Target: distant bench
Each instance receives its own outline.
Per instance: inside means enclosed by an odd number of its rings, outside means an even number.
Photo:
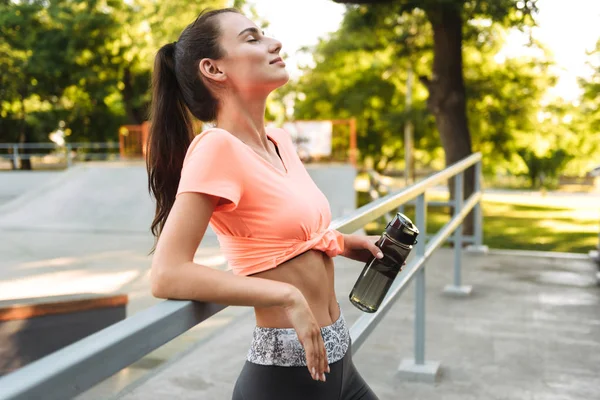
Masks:
[[[108,326],[125,319],[128,296],[123,294],[109,295],[83,293],[79,294],[8,300],[0,301],[0,376],[19,368],[27,364],[77,341]]]
[[[564,176],[559,176],[559,185],[579,185],[592,187],[596,186],[598,181],[598,177],[595,177],[588,175],[582,177]]]

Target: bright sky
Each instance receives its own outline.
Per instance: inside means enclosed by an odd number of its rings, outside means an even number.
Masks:
[[[537,0],[540,13],[537,19],[539,27],[535,29],[534,34],[537,39],[546,44],[554,55],[560,80],[552,94],[559,95],[569,100],[577,98],[579,91],[576,80],[578,76],[585,76],[589,73],[584,64],[588,58],[585,52],[593,49],[600,36],[600,0]],[[319,38],[337,29],[342,19],[345,7],[330,0],[250,0],[256,7],[258,14],[271,23],[267,32],[282,41],[288,70],[294,78],[300,74],[297,64],[304,65],[311,63],[310,55],[297,54],[298,49],[303,46],[316,44]],[[510,36],[506,51],[511,55],[520,54],[523,50],[523,40],[517,33]]]
[[[556,73],[559,77],[559,82],[549,94],[560,96],[568,100],[575,100],[579,95],[580,90],[577,81],[577,77],[589,76],[590,71],[586,64],[590,57],[586,55],[586,51],[592,51],[595,47],[596,41],[600,39],[600,0],[538,0],[539,14],[537,18],[538,27],[534,28],[534,37],[546,45],[552,53],[556,64]],[[516,35],[510,35],[506,50],[510,54],[518,55],[523,52],[523,38]],[[597,58],[596,63],[600,62]]]
[[[301,74],[298,65],[309,65],[312,61],[312,56],[305,54],[296,54],[301,47],[317,44],[319,38],[337,30],[343,18],[345,6],[329,0],[248,0],[256,6],[257,14],[269,22],[266,33],[280,40],[283,44],[282,51],[285,55],[286,67],[293,78]]]

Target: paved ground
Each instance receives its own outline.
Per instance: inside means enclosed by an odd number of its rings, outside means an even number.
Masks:
[[[440,292],[452,279],[450,250],[440,250],[427,265],[427,335],[426,359],[442,361],[442,378],[436,385],[404,381],[396,373],[400,360],[413,355],[413,301],[410,289],[397,301],[392,310],[355,356],[355,362],[362,375],[382,400],[408,399],[437,400],[493,399],[564,400],[600,399],[600,288],[595,284],[594,267],[586,258],[558,259],[539,257],[516,257],[505,254],[481,256],[465,255],[464,282],[475,286],[472,297],[459,299],[447,297]],[[235,322],[212,337],[201,342],[189,353],[164,366],[153,377],[136,385],[118,398],[125,400],[184,399],[228,399],[245,357],[254,323],[253,314],[247,309]],[[340,258],[336,264],[336,290],[346,318],[351,325],[361,314],[346,298],[362,265]]]
[[[0,182],[2,186],[0,189],[0,207],[4,204],[31,190],[39,187],[43,185],[47,182],[54,179],[63,173],[58,171],[37,171],[33,173],[29,171],[0,171]]]
[[[600,288],[595,286],[594,267],[585,260],[558,260],[516,257],[504,254],[467,258],[464,281],[475,286],[475,294],[467,299],[452,299],[441,296],[440,289],[451,280],[450,255],[444,252],[435,255],[428,268],[427,358],[443,362],[443,377],[438,385],[404,382],[394,375],[401,359],[411,355],[413,341],[412,290],[405,293],[355,358],[357,366],[381,399],[413,398],[418,399],[600,399],[600,381],[596,370],[600,360]],[[1,299],[90,291],[105,293],[129,293],[128,315],[158,302],[149,295],[147,275],[150,259],[147,254],[153,244],[146,227],[153,210],[146,191],[143,165],[98,165],[90,164],[61,173],[48,174],[11,172],[0,173],[0,247],[0,295]],[[245,356],[254,322],[250,308],[231,307],[171,342],[78,398],[82,400],[107,399],[140,377],[146,382],[122,398],[128,399],[154,399],[177,398],[227,399]],[[326,178],[315,165],[312,175],[331,200],[334,218],[351,210],[345,200],[354,198],[353,187],[342,180],[346,173],[339,169]],[[347,302],[347,295],[362,265],[341,259],[337,261],[336,290],[347,320],[352,323],[361,313]],[[196,261],[217,268],[224,266],[215,238],[209,235],[198,250]]]
[[[0,300],[89,291],[99,293],[129,293],[128,316],[155,303],[148,290],[147,274],[151,259],[148,255],[154,243],[148,229],[154,215],[154,205],[147,191],[145,164],[138,162],[104,163],[83,164],[64,172],[33,172],[9,171],[0,173],[0,198],[12,198],[0,206]],[[333,218],[348,214],[355,208],[355,194],[352,185],[356,173],[352,167],[343,165],[327,168],[316,165],[308,167],[309,172],[330,200]],[[216,267],[225,267],[214,233],[209,229],[196,256],[196,262]]]
[[[149,226],[154,214],[154,205],[147,192],[145,165],[141,162],[91,162],[63,171],[0,171],[0,300],[89,292],[98,293],[128,293],[127,315],[132,315],[158,302],[150,293],[148,275],[151,259],[148,255],[154,241],[149,232]],[[115,393],[219,328],[230,323],[247,310],[230,308],[150,354],[96,387],[81,398],[105,399],[108,394]],[[353,167],[346,165],[328,166],[310,165],[307,170],[329,199],[334,218],[347,214],[355,209],[355,193],[352,184],[356,174]],[[210,227],[194,259],[197,263],[223,269],[227,266]]]

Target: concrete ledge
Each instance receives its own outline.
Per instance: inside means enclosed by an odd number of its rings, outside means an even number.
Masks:
[[[108,295],[92,293],[79,294],[20,299],[0,301],[0,375],[7,374],[103,329],[108,326],[125,319],[128,296],[120,294]]]
[[[589,256],[584,254],[578,253],[557,252],[543,251],[514,250],[493,249],[487,254],[494,255],[504,255],[514,257],[531,257],[574,260],[588,260]]]
[[[441,365],[440,362],[432,361],[426,361],[425,364],[416,364],[414,359],[403,359],[399,367],[397,375],[404,380],[423,382],[430,383],[435,383],[439,380],[441,371],[440,370]]]
[[[446,295],[454,297],[467,297],[471,295],[473,290],[472,286],[468,285],[467,287],[466,285],[460,286],[448,285],[444,287],[443,293]]]

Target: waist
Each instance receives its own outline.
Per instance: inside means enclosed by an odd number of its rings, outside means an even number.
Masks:
[[[315,318],[321,327],[332,324],[339,316],[339,310],[334,287],[334,267],[333,260],[321,251],[310,250],[280,265],[276,268],[252,275],[252,276],[286,283],[292,285],[300,291],[308,303]],[[256,322],[258,326],[274,328],[288,328],[292,326],[288,318],[286,311],[283,307],[255,307]]]
[[[306,355],[303,347],[298,338],[296,331],[292,328],[268,328],[256,326],[254,330],[251,345],[247,355],[247,360],[253,363],[263,365],[292,366],[306,366]],[[342,312],[338,302],[339,315],[336,321],[329,325],[320,328],[327,354],[328,363],[331,364],[343,358],[350,346],[350,334]]]

